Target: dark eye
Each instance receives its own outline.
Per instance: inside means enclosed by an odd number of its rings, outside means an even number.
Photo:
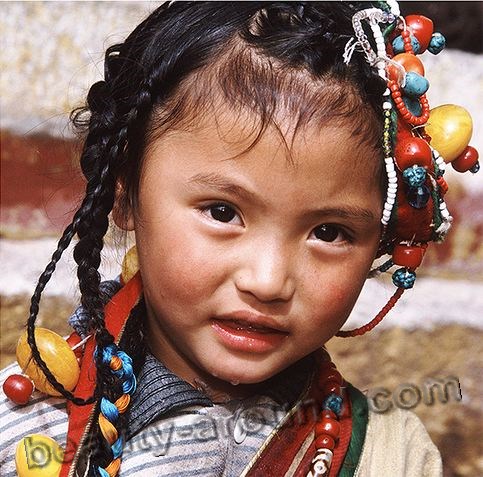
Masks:
[[[217,204],[209,207],[207,211],[211,217],[215,220],[220,222],[227,223],[231,222],[237,215],[236,211],[231,207],[225,204]]]
[[[339,239],[339,240],[343,239],[342,233],[339,227],[333,225],[327,224],[323,224],[316,227],[313,231],[313,235],[319,240],[327,242],[334,242]]]

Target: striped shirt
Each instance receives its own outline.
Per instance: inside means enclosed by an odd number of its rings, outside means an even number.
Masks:
[[[298,397],[305,386],[312,369],[312,359],[305,359],[267,381],[263,392],[249,398],[215,405],[202,393],[172,373],[152,356],[148,355],[138,378],[138,387],[133,397],[130,411],[127,434],[127,442],[124,448],[121,475],[136,476],[154,475],[180,477],[191,475],[232,477],[239,476],[258,450]],[[45,396],[36,391],[26,406],[14,405],[2,392],[0,400],[0,464],[2,477],[12,477],[16,475],[14,458],[16,445],[21,438],[29,434],[41,434],[51,437],[64,447],[66,442],[67,420],[65,399]],[[21,372],[17,365],[11,365],[0,373],[0,384],[10,375]]]
[[[124,449],[121,476],[161,476],[184,477],[195,475],[208,477],[227,476],[239,476],[275,426],[285,414],[285,406],[273,397],[262,394],[243,401],[235,401],[222,405],[210,405],[193,404],[168,411],[166,415],[153,416],[167,404],[159,393],[160,388],[152,394],[153,400],[141,392],[142,398],[133,401],[133,410],[138,406],[139,414],[135,413],[129,424],[130,437]],[[381,476],[402,477],[443,477],[440,455],[417,416],[410,412],[394,408],[390,412],[382,413],[369,412],[369,420],[363,450],[353,477]],[[27,406],[17,406],[10,402],[3,393],[0,397],[0,476],[7,477],[16,477],[14,457],[16,445],[21,438],[29,434],[42,434],[53,438],[64,447],[66,439],[67,419],[64,399],[44,396],[36,391]],[[289,375],[285,375],[286,391],[295,395],[303,374],[294,373],[291,380]],[[19,372],[18,365],[11,365],[0,373],[0,384],[10,375]],[[183,395],[183,386],[177,380],[165,388],[181,391],[178,395]],[[157,367],[162,364],[150,362],[142,371],[149,373],[152,365]],[[140,382],[139,389],[144,389],[144,378]],[[158,381],[166,383],[165,376]],[[283,389],[279,388],[279,393],[284,394]],[[145,424],[142,417],[143,412],[146,419]]]

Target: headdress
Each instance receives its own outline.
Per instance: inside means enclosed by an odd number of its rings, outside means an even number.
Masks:
[[[444,200],[448,186],[443,176],[448,162],[459,172],[469,171],[476,173],[479,169],[478,152],[468,144],[472,133],[471,117],[464,109],[454,105],[445,105],[430,111],[426,93],[430,84],[424,76],[424,66],[418,56],[427,50],[436,55],[445,47],[445,39],[441,33],[433,32],[433,21],[421,15],[412,15],[401,17],[397,2],[389,1],[380,8],[370,8],[357,12],[352,19],[355,37],[348,42],[343,59],[348,63],[355,48],[361,49],[370,65],[377,69],[378,75],[388,84],[382,99],[384,129],[382,141],[387,182],[387,188],[382,218],[383,232],[379,254],[393,255],[381,265],[371,271],[370,277],[388,271],[394,266],[400,266],[392,275],[392,280],[397,289],[386,305],[370,323],[349,331],[340,331],[336,336],[345,337],[361,335],[370,330],[379,323],[406,290],[413,287],[416,277],[415,271],[421,263],[428,245],[432,242],[442,242],[451,226],[452,218]],[[450,134],[450,129],[457,130]]]

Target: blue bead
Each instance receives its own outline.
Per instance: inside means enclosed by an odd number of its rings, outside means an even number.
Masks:
[[[408,72],[405,76],[405,84],[403,88],[402,88],[405,94],[414,97],[419,97],[427,92],[429,88],[429,81],[424,77],[414,72]]]
[[[411,188],[407,195],[408,202],[413,208],[420,209],[425,207],[430,197],[430,191],[428,187],[424,185],[415,188]]]
[[[435,32],[432,36],[431,40],[428,47],[428,51],[429,51],[433,54],[437,54],[441,52],[445,47],[446,46],[446,42],[445,38],[441,33],[437,32]]]
[[[470,172],[475,174],[476,173],[480,170],[480,163],[477,161],[475,165],[471,168],[470,167]]]
[[[421,186],[425,182],[426,178],[426,168],[419,166],[411,166],[413,167],[406,168],[403,172],[403,179],[409,186],[413,188]]]
[[[394,54],[404,53],[405,52],[404,47],[404,42],[402,36],[398,36],[393,40],[392,44],[394,52]],[[419,42],[415,36],[411,35],[410,36],[411,42],[414,53],[417,54],[420,52],[420,46]]]
[[[403,98],[403,101],[406,107],[409,111],[410,112],[417,117],[421,116],[422,112],[422,108],[419,99],[407,96]]]
[[[393,273],[392,278],[394,285],[400,288],[409,289],[413,287],[416,277],[416,273],[405,268],[400,268]]]
[[[328,409],[335,413],[337,415],[339,415],[341,411],[342,407],[342,397],[334,393],[331,393],[330,395],[326,397],[323,403],[323,409]]]

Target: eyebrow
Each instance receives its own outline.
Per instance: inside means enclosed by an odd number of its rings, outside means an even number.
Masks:
[[[367,209],[361,207],[355,206],[347,206],[328,208],[316,209],[306,212],[306,217],[312,218],[322,217],[326,216],[347,219],[355,220],[368,223],[377,220],[373,212]]]
[[[208,187],[223,193],[227,193],[248,201],[255,202],[257,201],[255,195],[243,187],[234,183],[224,176],[214,173],[210,173],[208,174],[196,174],[189,179],[189,183],[191,183],[203,187]]]
[[[208,187],[219,192],[230,194],[238,197],[243,200],[260,203],[261,202],[254,193],[237,184],[234,183],[229,179],[219,174],[212,173],[206,174],[197,174],[191,177],[188,182],[201,187]],[[309,210],[303,213],[305,218],[314,220],[318,218],[329,217],[334,217],[355,220],[363,222],[370,222],[377,219],[372,211],[355,205],[345,205],[340,207],[332,207]]]

